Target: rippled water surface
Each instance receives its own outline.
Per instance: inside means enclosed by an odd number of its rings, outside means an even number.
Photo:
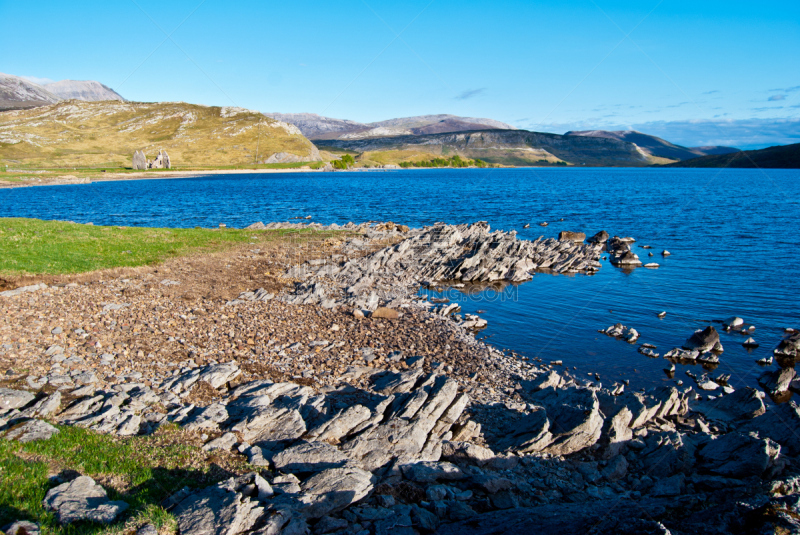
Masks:
[[[718,371],[733,374],[731,385],[753,384],[762,369],[754,361],[771,353],[785,327],[800,327],[800,253],[797,246],[800,227],[800,170],[595,169],[498,169],[494,170],[425,170],[377,172],[234,175],[183,179],[101,182],[92,184],[0,190],[0,216],[32,217],[111,225],[183,227],[226,225],[240,228],[256,221],[283,221],[306,214],[323,224],[387,219],[417,227],[435,222],[460,223],[487,220],[495,229],[518,230],[520,238],[554,237],[562,230],[585,231],[589,236],[601,230],[638,239],[633,249],[646,263],[648,251],[639,246],[650,245],[661,268],[624,272],[604,262],[600,272],[592,276],[536,275],[531,281],[500,293],[486,292],[469,297],[450,290],[447,296],[461,300],[464,312],[482,311],[490,326],[483,332],[493,344],[547,360],[560,360],[582,373],[598,371],[604,383],[624,378],[639,386],[670,381],[662,371],[668,361],[644,357],[632,346],[596,332],[618,321],[640,331],[640,342],[651,342],[662,354],[710,322],[738,314],[757,328],[754,336],[762,347],[745,351],[741,334],[721,334],[725,349]],[[679,367],[676,377],[686,380],[683,371],[703,372],[698,366]],[[658,254],[666,248],[673,254],[667,259]],[[655,316],[662,309],[668,313],[662,321]]]

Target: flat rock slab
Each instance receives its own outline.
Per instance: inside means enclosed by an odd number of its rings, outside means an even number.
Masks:
[[[34,400],[35,396],[30,392],[5,388],[0,388],[0,410],[17,409],[23,407]]]
[[[71,481],[62,484],[48,491],[43,502],[45,509],[53,511],[60,524],[66,524],[80,520],[87,520],[102,523],[110,523],[121,513],[129,508],[125,501],[110,501],[104,488],[96,483],[91,477],[81,476]]]
[[[22,443],[26,443],[41,440],[47,440],[60,431],[57,428],[44,421],[34,419],[29,421],[18,427],[13,428],[3,437],[7,440],[15,440]]]
[[[263,512],[263,508],[258,506],[258,501],[251,501],[240,493],[232,492],[218,486],[214,486],[202,490],[189,496],[178,504],[173,513],[177,519],[180,535],[234,535],[251,529]]]
[[[341,510],[365,497],[373,488],[376,479],[371,473],[357,468],[334,468],[323,471],[306,481],[302,487],[303,493],[299,499],[303,513],[310,518],[320,518],[334,512]]]
[[[325,442],[314,442],[312,443],[301,443],[278,453],[272,460],[276,469],[286,473],[301,473],[318,472],[332,468],[340,468],[353,461],[337,448]]]

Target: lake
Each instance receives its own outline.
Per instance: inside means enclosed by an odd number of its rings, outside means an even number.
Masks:
[[[0,190],[0,216],[66,220],[103,225],[174,227],[216,226],[243,227],[257,221],[284,221],[308,215],[321,224],[381,220],[419,226],[441,221],[449,223],[488,221],[494,229],[517,230],[520,238],[555,237],[562,230],[581,231],[590,236],[603,229],[614,235],[635,237],[634,250],[644,262],[656,261],[660,268],[623,271],[605,262],[595,275],[535,275],[532,281],[497,292],[488,291],[469,296],[450,289],[446,296],[461,303],[464,312],[481,311],[490,326],[480,333],[492,344],[547,361],[559,360],[582,375],[598,371],[604,384],[627,378],[634,387],[673,383],[678,378],[691,385],[684,372],[703,373],[699,365],[679,366],[673,381],[663,373],[668,361],[639,355],[637,347],[596,332],[617,322],[640,331],[639,343],[652,342],[660,355],[681,344],[696,330],[735,314],[757,328],[753,336],[762,345],[753,351],[743,348],[744,335],[721,333],[724,350],[714,374],[731,373],[731,386],[756,385],[757,376],[765,370],[754,361],[771,354],[785,327],[800,327],[800,252],[797,245],[800,226],[800,170],[549,168],[515,169],[448,169],[381,172],[303,173],[235,175],[179,179],[98,182],[88,185],[37,187]],[[665,249],[673,254],[667,258],[659,254]],[[661,310],[668,313],[663,320],[656,316]]]

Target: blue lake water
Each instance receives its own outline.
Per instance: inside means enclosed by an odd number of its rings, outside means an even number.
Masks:
[[[387,172],[252,174],[161,180],[102,182],[85,185],[25,188],[0,190],[0,216],[69,220],[106,225],[177,227],[214,227],[221,223],[236,227],[309,215],[320,224],[389,220],[419,227],[436,222],[459,223],[487,220],[495,229],[518,230],[520,238],[554,237],[562,230],[582,231],[591,235],[601,230],[638,239],[633,248],[643,261],[656,261],[662,267],[624,272],[605,262],[597,275],[536,275],[533,280],[500,293],[489,292],[468,296],[450,290],[447,296],[461,301],[464,312],[482,311],[490,326],[483,333],[495,345],[549,361],[559,360],[583,373],[599,371],[603,383],[629,378],[633,387],[672,382],[662,371],[668,361],[646,357],[636,352],[637,347],[596,332],[618,321],[641,332],[640,342],[651,342],[661,355],[710,322],[737,314],[756,327],[755,338],[762,347],[749,351],[740,346],[745,336],[722,333],[724,349],[717,372],[732,373],[731,386],[754,385],[762,369],[754,360],[770,355],[785,327],[800,327],[800,248],[800,170],[593,169],[519,169],[417,170]],[[687,380],[683,371],[703,372],[699,366],[679,366],[675,379]],[[650,260],[641,245],[651,245],[656,256]],[[658,254],[666,248],[673,254],[667,259]],[[664,309],[668,315],[661,321],[655,315]]]

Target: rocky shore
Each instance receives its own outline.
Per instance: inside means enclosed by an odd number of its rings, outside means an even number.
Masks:
[[[572,239],[524,241],[482,223],[412,229],[388,223],[339,227],[351,233],[294,248],[251,249],[172,261],[159,267],[48,279],[0,294],[0,432],[6,441],[48,440],[62,425],[83,427],[122,437],[151,434],[168,423],[200,434],[206,451],[223,451],[246,459],[252,469],[211,486],[185,488],[161,505],[175,516],[180,534],[425,533],[791,533],[800,531],[800,410],[794,402],[766,404],[764,393],[748,387],[703,397],[692,388],[659,387],[642,393],[575,377],[556,365],[525,360],[475,340],[477,320],[417,296],[420,285],[514,283],[540,272],[596,271],[604,251],[632,264],[628,242],[605,235],[584,244]],[[103,487],[87,476],[61,481],[48,492],[44,505],[66,524],[82,518],[107,523],[125,514],[128,503],[109,500]],[[790,331],[774,352],[782,359],[797,359],[800,337]],[[687,351],[714,350],[713,336],[706,332]],[[8,534],[37,528],[20,524],[5,528]],[[141,526],[140,533],[155,533],[153,526]]]

